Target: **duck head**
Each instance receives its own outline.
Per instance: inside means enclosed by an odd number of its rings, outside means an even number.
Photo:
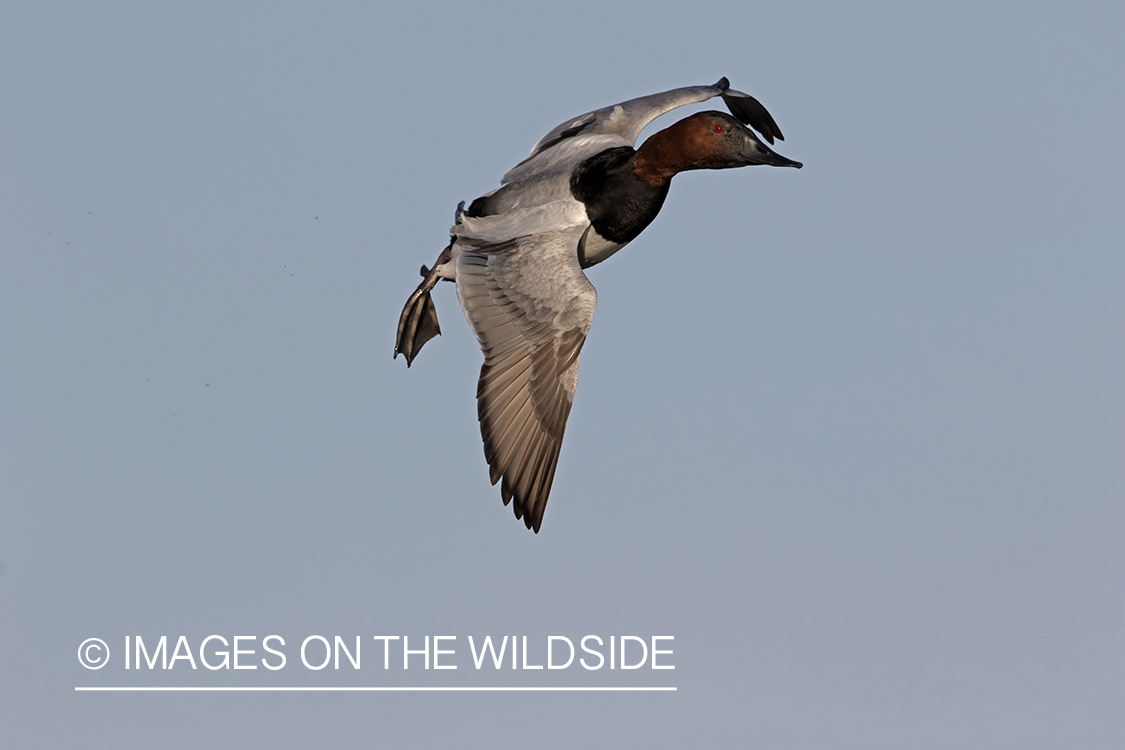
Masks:
[[[649,137],[636,152],[634,169],[638,176],[653,185],[664,185],[678,172],[699,169],[722,169],[756,165],[764,165],[801,168],[802,164],[780,155],[764,143],[747,127],[730,115],[716,111],[706,111],[688,117]]]

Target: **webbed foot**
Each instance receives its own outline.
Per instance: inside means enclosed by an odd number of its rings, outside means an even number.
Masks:
[[[440,328],[435,307],[430,294],[439,279],[438,268],[452,258],[451,246],[445,248],[432,269],[422,266],[421,271],[423,281],[408,299],[399,320],[394,355],[395,359],[401,353],[405,356],[408,367],[426,342],[440,334]]]

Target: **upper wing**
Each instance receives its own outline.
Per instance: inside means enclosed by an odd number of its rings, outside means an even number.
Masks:
[[[775,137],[783,140],[780,130],[763,105],[749,95],[731,89],[725,76],[714,85],[685,87],[637,98],[596,110],[564,122],[552,130],[535,145],[529,157],[508,172],[501,181],[505,184],[563,165],[568,165],[608,148],[625,145],[632,147],[640,133],[652,120],[675,108],[721,96],[734,116],[759,132],[772,144]]]
[[[457,291],[463,309],[485,355],[478,385],[478,413],[492,484],[502,479],[501,490],[505,505],[514,500],[515,515],[538,533],[553,480],[566,422],[576,389],[579,355],[592,321],[597,293],[581,270],[575,250],[585,224],[574,223],[493,243],[470,235],[472,226],[458,225]],[[466,225],[481,223],[465,217]]]

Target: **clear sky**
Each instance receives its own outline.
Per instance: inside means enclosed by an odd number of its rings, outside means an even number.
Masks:
[[[182,3],[0,3],[0,723],[6,746],[23,748],[382,747],[1112,748],[1125,736],[1125,140],[1121,3],[977,3],[934,3]],[[657,221],[630,247],[588,273],[600,296],[543,532],[527,533],[488,483],[473,399],[481,357],[448,283],[434,293],[443,330],[408,370],[391,356],[398,311],[445,241],[456,203],[488,191],[554,125],[597,106],[724,77],[768,106],[787,137],[777,150],[806,164],[802,171],[761,167],[679,175]],[[672,670],[474,669],[468,638],[527,636],[529,663],[542,664],[548,636],[670,636]],[[676,692],[85,693],[75,686],[403,686],[678,687]],[[126,636],[154,645],[163,634],[198,655],[207,636],[251,636],[253,670],[123,668]],[[452,636],[454,671],[383,665],[378,635]],[[362,638],[362,668],[307,670],[298,652],[307,636]],[[92,636],[107,642],[108,666],[87,671],[75,653]],[[262,639],[284,637],[287,666],[266,670]],[[704,104],[659,119],[662,128]]]

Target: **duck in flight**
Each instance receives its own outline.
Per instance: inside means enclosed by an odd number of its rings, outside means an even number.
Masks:
[[[512,503],[516,518],[538,534],[553,481],[566,422],[576,389],[580,351],[592,323],[597,294],[583,270],[605,260],[634,239],[651,223],[664,203],[672,177],[681,171],[763,165],[801,168],[802,164],[777,154],[767,144],[784,138],[773,118],[755,98],[734,90],[725,77],[713,85],[678,88],[605,107],[566,121],[543,136],[527,158],[504,175],[500,187],[457,209],[450,241],[431,269],[422,265],[423,281],[408,299],[398,325],[394,357],[404,354],[408,368],[426,341],[441,333],[430,292],[440,278],[455,282],[459,302],[484,354],[477,392],[479,422],[492,484],[500,482],[503,504]],[[643,127],[671,109],[721,96],[731,114],[711,110],[694,114],[651,136],[637,149],[633,147]]]

